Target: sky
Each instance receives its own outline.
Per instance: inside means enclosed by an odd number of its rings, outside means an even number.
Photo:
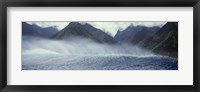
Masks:
[[[83,24],[87,23],[95,27],[96,28],[101,29],[103,31],[107,32],[111,34],[111,36],[115,36],[115,34],[116,34],[118,30],[122,30],[126,29],[130,24],[131,26],[131,24],[135,26],[140,25],[150,27],[154,26],[158,26],[162,27],[165,23],[166,25],[166,22],[79,22]],[[59,30],[61,30],[67,26],[70,22],[26,22],[30,24],[35,24],[39,26],[44,28],[46,27],[50,27],[54,26],[55,27]]]

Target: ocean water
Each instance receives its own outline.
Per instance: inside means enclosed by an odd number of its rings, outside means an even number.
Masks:
[[[157,55],[154,53],[145,49],[135,46],[128,44],[117,45],[103,44],[96,43],[92,41],[83,39],[73,39],[61,41],[55,40],[37,38],[23,37],[22,48],[22,70],[178,70],[178,59],[165,56]]]
[[[96,55],[90,56],[76,56],[54,55],[25,55],[22,62],[22,69],[25,70],[177,70],[178,68],[178,60],[174,58],[167,57],[161,56],[142,56],[138,57],[134,56],[94,56]]]

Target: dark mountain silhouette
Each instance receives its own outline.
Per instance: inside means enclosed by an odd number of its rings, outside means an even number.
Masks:
[[[37,32],[39,31],[35,30],[33,26],[25,22],[22,22],[22,35],[25,36],[36,36],[41,37],[43,36],[39,33],[41,32]]]
[[[26,35],[36,37],[50,37],[53,39],[62,40],[67,39],[73,37],[79,37],[83,39],[90,39],[96,42],[100,43],[104,43],[113,44],[118,42],[119,44],[128,43],[150,50],[158,54],[165,55],[173,57],[178,57],[178,22],[169,22],[167,23],[163,26],[161,28],[157,26],[152,27],[140,26],[135,26],[131,25],[124,30],[122,31],[118,31],[114,38],[110,35],[101,30],[94,27],[89,24],[81,24],[77,22],[71,22],[70,24],[60,31],[59,31],[54,27],[52,27],[42,28],[36,25],[31,25],[25,22],[22,22],[22,32],[23,36]]]
[[[178,22],[169,22],[167,23],[158,31],[152,36],[143,40],[138,43],[138,45],[151,50],[156,53],[160,54],[165,55],[176,57],[178,57]]]
[[[32,25],[35,30],[39,31],[42,36],[43,34],[43,36],[48,38],[52,36],[59,31],[58,30],[56,27],[48,27],[42,28],[34,24]]]
[[[52,38],[55,39],[65,39],[76,36],[76,37],[80,37],[94,40],[95,41],[101,43],[116,43],[116,42],[112,37],[101,30],[93,27],[94,26],[92,26],[88,24],[83,24],[83,25],[77,22],[72,22],[62,30],[54,35]]]
[[[38,26],[34,24],[32,24],[32,25],[25,22],[22,22],[22,32],[23,36],[28,35],[29,36],[33,36],[44,37],[49,38],[50,37],[57,32],[59,32],[57,31],[59,30],[54,27],[49,27],[43,28]]]
[[[119,29],[116,35],[114,37],[117,41],[121,42],[122,41],[126,38],[132,36],[138,32],[144,27],[142,26],[138,26],[130,25],[130,26],[126,28],[127,29],[120,31]]]
[[[107,34],[109,33],[106,33],[103,31],[99,29],[95,28],[92,26],[86,23],[84,26],[87,30],[89,32],[97,38],[104,42],[109,43],[116,43],[115,39],[110,35]]]
[[[136,26],[131,25],[124,30],[122,31],[118,31],[114,38],[121,43],[130,43],[134,45],[138,45],[139,46],[150,50],[158,54],[170,56],[174,57],[178,57],[178,23],[176,22],[167,22],[162,28],[154,26],[154,27]]]
[[[152,27],[138,26],[129,26],[128,28],[121,32],[121,31],[117,33],[117,36],[116,34],[115,39],[122,43],[124,42],[134,44],[136,44],[140,41],[146,38],[151,36],[161,28],[157,26]]]

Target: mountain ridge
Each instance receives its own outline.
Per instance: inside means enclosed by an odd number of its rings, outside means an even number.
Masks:
[[[156,53],[163,55],[171,56],[174,57],[178,57],[178,23],[176,22],[169,22],[167,23],[158,31],[152,36],[143,40],[142,40],[137,44],[140,46],[144,48],[149,49]]]
[[[78,22],[70,22],[66,27],[61,30],[56,32],[53,34],[54,30],[52,33],[48,34],[47,35],[54,34],[52,36],[44,36],[45,33],[42,34],[41,32],[50,32],[48,31],[43,31],[46,30],[50,30],[51,28],[50,29],[46,28],[46,29],[40,27],[36,25],[31,25],[25,22],[22,22],[22,33],[23,35],[27,35],[39,37],[45,37],[57,40],[62,40],[67,39],[73,37],[79,37],[82,39],[89,39],[94,41],[94,42],[110,44],[118,44],[129,43],[149,50],[157,54],[166,55],[172,57],[178,57],[178,22],[168,22],[164,25],[161,27],[155,26],[151,27],[141,26],[136,26],[130,25],[125,29],[117,32],[115,36],[113,37],[107,33],[100,29],[96,28],[93,26],[87,23],[86,24],[82,24]]]
[[[126,43],[137,44],[139,41],[151,36],[161,28],[157,26],[150,27],[142,26],[130,26],[128,27],[124,30],[122,31],[118,31],[114,38],[120,42],[122,43]]]
[[[47,27],[43,28],[35,24],[29,24],[25,22],[22,22],[22,35],[34,36],[48,38],[57,32],[59,31],[55,28],[53,27]]]
[[[77,22],[72,22],[67,25],[69,26],[67,26],[63,29],[51,37],[51,38],[56,39],[64,39],[68,38],[72,36],[79,36],[79,37],[91,39],[97,42],[102,43],[107,43],[112,44],[117,42],[112,38],[112,37],[105,33],[101,30],[94,27],[88,24],[83,25]]]

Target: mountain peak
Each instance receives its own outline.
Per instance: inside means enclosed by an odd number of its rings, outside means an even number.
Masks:
[[[68,24],[69,25],[65,27],[72,27],[83,26],[78,22],[71,22]]]
[[[161,28],[152,36],[147,39],[146,39],[142,41],[141,40],[139,45],[145,48],[150,49],[154,52],[157,53],[164,55],[166,55],[174,57],[178,57],[178,22],[169,22],[167,23]]]
[[[55,39],[66,39],[70,37],[74,37],[74,36],[83,38],[90,39],[97,42],[104,43],[115,43],[115,40],[110,36],[105,33],[101,30],[94,27],[88,24],[81,25],[83,24],[76,22],[72,22],[62,30],[52,37]]]
[[[55,33],[59,31],[54,27],[46,27],[44,28],[39,26],[35,24],[31,24],[24,22],[22,22],[22,32],[23,36],[28,35],[28,36],[32,36],[43,37],[48,38],[55,34]]]

